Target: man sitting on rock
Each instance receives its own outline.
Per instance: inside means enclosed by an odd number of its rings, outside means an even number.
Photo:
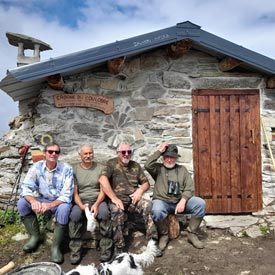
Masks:
[[[57,263],[62,263],[64,258],[60,248],[64,237],[72,205],[71,204],[74,186],[73,175],[73,168],[67,164],[59,162],[58,159],[60,152],[60,146],[56,143],[52,144],[46,145],[44,150],[45,160],[38,161],[30,168],[21,186],[21,192],[17,207],[20,216],[27,231],[30,235],[29,241],[24,245],[23,250],[28,253],[35,251],[41,240],[39,222],[38,224],[37,214],[42,214],[48,216],[55,215],[56,224],[55,222],[53,241],[51,251],[51,261]]]
[[[100,188],[98,180],[104,166],[97,162],[93,161],[94,155],[94,151],[92,145],[83,145],[80,149],[79,154],[82,162],[73,165],[74,176],[75,180],[74,195],[74,205],[70,217],[69,228],[70,242],[69,246],[71,251],[70,260],[72,264],[78,264],[81,260],[82,239],[83,231],[83,226],[85,223],[87,217],[85,213],[87,209],[91,211],[99,223],[99,229],[101,237],[99,244],[100,250],[100,260],[104,262],[110,260],[112,253],[112,248],[113,244],[112,237],[112,224],[110,218],[110,213],[105,198],[105,194]]]
[[[150,156],[146,162],[144,167],[150,174],[155,181],[154,189],[153,191],[152,212],[153,220],[156,222],[160,236],[159,246],[162,251],[165,249],[169,241],[168,230],[168,215],[182,213],[187,214],[191,214],[191,219],[187,228],[188,234],[188,241],[195,247],[200,249],[204,247],[203,243],[197,237],[197,231],[205,214],[205,201],[202,199],[193,195],[194,191],[194,186],[193,181],[188,171],[184,166],[176,164],[177,158],[180,156],[176,145],[168,145],[168,143],[162,143],[154,154]],[[158,162],[159,157],[163,157],[163,163]]]
[[[117,157],[111,159],[107,162],[107,166],[99,180],[100,183],[103,190],[109,197],[109,206],[114,229],[114,238],[115,256],[119,254],[125,250],[125,245],[124,234],[127,230],[126,225],[127,215],[138,215],[142,217],[146,228],[146,237],[148,241],[151,239],[155,240],[157,248],[157,256],[163,256],[158,246],[157,241],[158,236],[156,227],[152,219],[151,210],[151,201],[143,197],[143,195],[150,187],[149,183],[140,165],[131,159],[133,154],[131,147],[128,143],[122,143],[118,146],[117,153]]]

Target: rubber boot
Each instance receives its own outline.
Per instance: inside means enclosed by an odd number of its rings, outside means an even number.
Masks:
[[[75,265],[80,263],[81,259],[81,253],[83,240],[82,242],[82,227],[83,225],[81,221],[77,222],[78,223],[71,221],[69,223],[69,234],[70,240],[69,244],[70,252],[70,260],[71,264]]]
[[[103,262],[109,261],[111,259],[112,255],[113,244],[112,235],[112,221],[110,220],[102,220],[101,222],[100,220],[99,226],[101,238],[99,243],[100,251],[100,260]]]
[[[23,217],[22,216],[22,221],[28,233],[29,233],[30,237],[29,241],[24,245],[23,250],[27,253],[29,253],[36,250],[39,244],[40,240],[40,229],[36,214],[32,212],[30,214]]]
[[[188,234],[187,239],[188,237],[188,242],[192,244],[195,248],[201,249],[204,248],[204,243],[199,240],[197,235],[197,231],[202,221],[202,218],[197,218],[193,216],[192,216],[190,220],[189,224],[187,228]]]
[[[164,251],[166,247],[167,246],[169,241],[168,228],[169,224],[168,223],[168,218],[167,216],[164,220],[157,222],[156,223],[156,224],[160,238],[159,239],[159,247],[161,251]]]
[[[62,225],[58,223],[56,223],[54,231],[53,241],[51,251],[51,261],[55,263],[62,263],[64,260],[63,254],[61,252],[60,247],[64,237],[66,228],[66,225]]]

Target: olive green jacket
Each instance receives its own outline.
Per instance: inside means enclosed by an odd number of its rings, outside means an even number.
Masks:
[[[153,192],[153,199],[158,199],[169,202],[177,203],[182,198],[188,199],[194,195],[194,186],[192,178],[188,171],[184,166],[176,164],[173,168],[170,169],[165,167],[162,163],[158,162],[158,160],[161,155],[161,151],[157,151],[149,157],[144,166],[149,173],[155,181]],[[178,195],[168,195],[168,181],[178,182],[180,191]]]

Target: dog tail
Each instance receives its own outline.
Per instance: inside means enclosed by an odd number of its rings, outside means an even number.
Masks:
[[[139,254],[131,254],[136,262],[140,264],[144,267],[146,267],[150,265],[154,262],[154,259],[157,254],[157,251],[158,249],[156,245],[156,241],[152,240],[150,240],[147,245],[146,249],[141,253]]]

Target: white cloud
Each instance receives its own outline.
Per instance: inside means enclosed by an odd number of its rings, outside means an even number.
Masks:
[[[64,17],[62,23],[58,16],[54,17],[56,21],[49,21],[48,13],[54,13],[55,9],[50,6],[65,1],[52,0],[47,2],[48,11],[42,17],[42,11],[38,13],[27,12],[27,9],[22,10],[22,3],[29,8],[39,1],[27,0],[23,1],[5,1],[14,5],[8,9],[4,4],[4,0],[0,2],[0,47],[1,51],[0,74],[0,80],[5,77],[7,69],[16,68],[17,48],[9,45],[5,33],[10,32],[21,33],[41,40],[51,45],[54,50],[41,52],[41,60],[74,52],[116,41],[168,27],[188,20],[200,26],[206,31],[267,56],[275,59],[275,2],[267,0],[233,0],[229,1],[211,0],[171,0],[167,1],[159,0],[101,0],[85,1],[87,8],[82,6],[78,13],[83,12],[82,16],[78,19],[78,28],[72,28],[64,24],[66,9],[59,17]],[[8,128],[8,121],[17,114],[17,106],[4,92],[0,91],[0,137]]]

